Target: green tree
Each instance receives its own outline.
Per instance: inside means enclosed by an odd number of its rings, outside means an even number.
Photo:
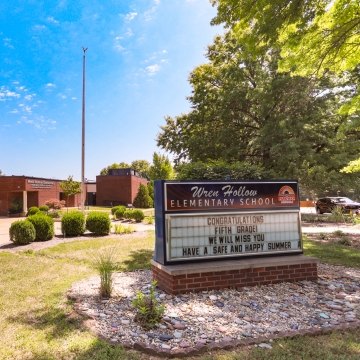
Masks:
[[[351,88],[343,86],[342,80],[330,74],[325,75],[320,79],[309,77],[291,76],[287,73],[278,73],[279,51],[274,47],[254,60],[253,54],[238,39],[238,35],[231,30],[222,37],[217,37],[208,50],[209,63],[197,67],[190,75],[190,83],[193,89],[190,99],[192,111],[173,118],[168,116],[158,139],[158,146],[174,154],[176,163],[183,161],[199,161],[203,162],[223,160],[228,163],[246,162],[264,170],[268,176],[275,177],[299,178],[305,188],[321,191],[334,188],[344,176],[338,172],[347,163],[348,159],[357,155],[359,147],[359,138],[356,133],[350,131],[348,126],[350,118],[337,112],[337,105],[340,100],[344,101],[351,96]],[[326,183],[316,182],[317,173],[324,174]]]
[[[213,20],[213,24],[223,24],[234,31],[239,41],[253,54],[254,58],[265,53],[269,48],[276,46],[281,49],[281,57],[279,61],[279,70],[302,76],[315,75],[319,78],[330,71],[345,77],[350,76],[354,77],[358,80],[352,83],[352,95],[345,101],[339,101],[338,105],[340,113],[354,115],[349,124],[349,131],[356,132],[358,137],[360,132],[360,121],[359,117],[360,105],[359,85],[360,35],[360,4],[358,0],[259,0],[255,2],[251,0],[211,0],[213,6],[217,6],[217,15]],[[359,157],[356,161],[360,161]]]
[[[147,186],[140,184],[138,192],[134,200],[133,205],[137,208],[149,208],[153,207],[153,203],[152,199],[149,194]]]
[[[153,155],[153,162],[150,168],[149,174],[151,180],[156,180],[160,179],[169,180],[174,178],[174,170],[172,165],[170,161],[167,156],[159,154],[155,152]]]
[[[81,193],[81,183],[73,180],[73,176],[68,176],[67,180],[60,182],[60,187],[62,190],[66,198],[66,204],[68,207],[68,201],[69,197],[77,194]]]
[[[281,68],[286,71],[290,70],[298,75],[321,74],[327,71],[339,72],[353,70],[358,65],[360,54],[360,5],[358,0],[256,0],[211,0],[212,4],[217,7],[217,16],[213,19],[212,24],[223,24],[228,28],[236,31],[237,36],[254,53],[262,53],[275,45],[281,49]]]
[[[130,167],[140,173],[143,177],[148,178],[149,178],[150,166],[151,166],[149,162],[146,160],[135,160],[134,162],[133,160]]]
[[[342,169],[341,168],[341,172],[345,173],[349,173],[350,174],[360,172],[360,159],[356,159],[358,160],[351,161],[347,166]]]
[[[122,162],[118,163],[114,163],[104,168],[100,171],[100,175],[108,175],[110,169],[115,169],[128,168],[132,167],[127,163],[125,162]]]

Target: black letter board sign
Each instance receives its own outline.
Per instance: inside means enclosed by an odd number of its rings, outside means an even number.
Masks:
[[[219,260],[244,257],[302,253],[302,247],[300,221],[300,208],[297,181],[216,181],[212,182],[190,181],[179,182],[159,180],[155,182],[155,196],[156,240],[154,260],[162,264],[167,264],[208,260]]]

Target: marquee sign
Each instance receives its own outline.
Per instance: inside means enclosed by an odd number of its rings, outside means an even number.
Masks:
[[[191,262],[203,260],[215,260],[244,257],[296,253],[302,253],[301,233],[300,229],[298,185],[296,181],[225,182],[178,182],[156,181],[155,186],[156,236],[155,260],[163,264],[183,262]]]

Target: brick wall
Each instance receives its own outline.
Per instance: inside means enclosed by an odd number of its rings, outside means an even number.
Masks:
[[[171,274],[154,265],[152,267],[153,279],[157,281],[159,288],[171,294],[176,294],[190,292],[205,291],[217,289],[232,288],[239,288],[247,286],[253,286],[271,284],[283,282],[292,282],[304,280],[317,280],[317,262],[314,258],[314,262],[287,264],[289,265],[279,265],[243,268],[219,271],[192,272],[176,275]]]
[[[132,204],[137,194],[140,184],[146,185],[147,181],[146,179],[131,175],[127,176],[117,175],[102,175],[96,177],[96,204],[100,206],[113,206],[121,204],[123,205]]]

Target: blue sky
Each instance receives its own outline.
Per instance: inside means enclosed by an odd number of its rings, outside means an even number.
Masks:
[[[82,47],[87,47],[86,62],[86,138],[85,177],[93,180],[103,167],[115,162],[145,159],[151,162],[153,151],[162,152],[156,145],[156,138],[166,115],[174,116],[188,111],[190,106],[186,99],[191,91],[188,81],[189,74],[194,67],[206,61],[204,56],[206,49],[220,29],[209,25],[216,11],[207,0],[76,0],[30,0],[26,1],[13,0],[0,2],[0,170],[7,175],[22,175],[63,179],[71,175],[80,181],[81,173]]]

